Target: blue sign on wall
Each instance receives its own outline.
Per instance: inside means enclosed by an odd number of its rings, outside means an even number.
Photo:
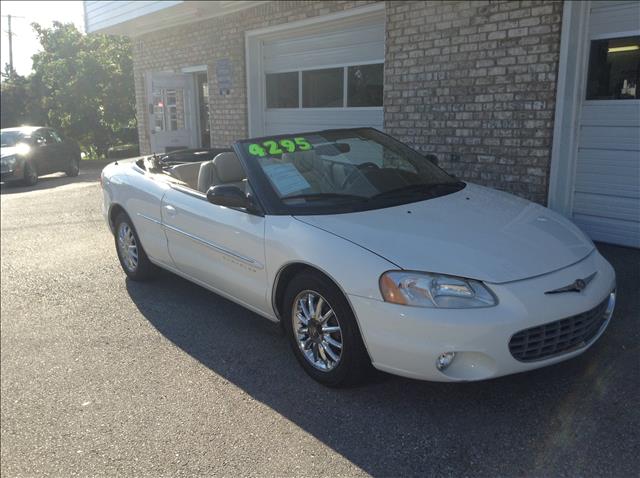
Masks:
[[[215,66],[218,89],[220,95],[225,95],[229,94],[233,84],[233,71],[232,64],[229,58],[224,58],[216,61]]]

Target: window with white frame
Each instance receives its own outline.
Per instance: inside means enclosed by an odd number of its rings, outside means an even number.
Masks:
[[[347,66],[279,73],[267,73],[265,78],[266,84],[266,108],[318,108],[383,107],[383,63],[371,64]]]

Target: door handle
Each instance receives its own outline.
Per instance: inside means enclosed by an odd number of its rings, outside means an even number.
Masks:
[[[168,216],[173,217],[177,214],[177,212],[174,206],[170,205],[165,205],[164,208]]]

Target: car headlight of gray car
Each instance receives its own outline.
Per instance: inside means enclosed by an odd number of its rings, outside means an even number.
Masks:
[[[403,271],[388,271],[380,277],[380,289],[383,297],[386,302],[418,307],[439,308],[465,308],[488,307],[497,305],[497,299],[490,289],[480,281],[459,277],[425,272]]]
[[[1,160],[2,166],[3,166],[9,169],[14,169],[17,161],[17,159],[15,155],[10,155],[12,156],[7,156],[2,158]]]

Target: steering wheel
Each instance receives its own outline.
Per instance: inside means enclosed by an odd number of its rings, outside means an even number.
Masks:
[[[354,181],[360,177],[360,173],[363,171],[375,169],[380,169],[379,166],[372,162],[366,162],[358,165],[353,169],[351,171],[347,176],[343,182],[342,187],[343,190],[350,186]]]

